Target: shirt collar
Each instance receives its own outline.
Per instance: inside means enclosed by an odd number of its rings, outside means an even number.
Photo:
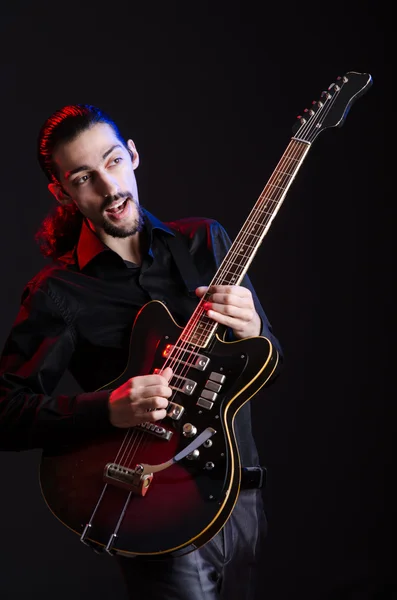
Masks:
[[[84,219],[82,225],[80,235],[75,250],[75,256],[79,270],[83,270],[96,256],[105,251],[111,251],[109,247],[102,242]],[[153,256],[152,248],[153,234],[155,230],[160,230],[166,233],[174,236],[175,234],[168,226],[145,209],[142,209],[144,217],[144,227],[148,235],[149,245],[149,255]]]

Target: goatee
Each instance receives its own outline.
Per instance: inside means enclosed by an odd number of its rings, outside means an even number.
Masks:
[[[103,228],[104,232],[112,237],[117,238],[126,238],[131,236],[139,232],[143,229],[144,223],[144,216],[143,211],[140,205],[133,200],[131,201],[134,202],[137,213],[137,215],[133,223],[127,228],[120,227],[110,222],[106,219],[104,219]]]

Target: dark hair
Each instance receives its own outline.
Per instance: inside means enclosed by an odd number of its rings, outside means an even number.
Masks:
[[[37,142],[37,156],[41,168],[50,182],[60,183],[57,168],[53,159],[54,151],[59,144],[71,141],[84,131],[99,123],[109,124],[113,129],[117,137],[127,149],[126,143],[114,121],[104,112],[95,106],[86,104],[77,104],[75,105],[67,105],[56,111],[45,121],[40,130]],[[77,206],[73,205],[59,205],[46,217],[35,235],[35,239],[39,244],[41,252],[46,256],[57,258],[73,248],[77,242],[81,227],[83,217]]]

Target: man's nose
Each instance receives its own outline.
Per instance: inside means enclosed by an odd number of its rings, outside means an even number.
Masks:
[[[97,179],[97,187],[98,191],[103,197],[110,196],[116,196],[120,191],[120,187],[116,179],[107,173],[101,173]]]

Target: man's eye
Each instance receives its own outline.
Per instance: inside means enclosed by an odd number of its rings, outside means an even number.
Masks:
[[[112,163],[119,164],[119,162],[121,162],[123,160],[122,157],[116,157],[110,162]]]
[[[80,185],[84,183],[89,179],[89,175],[85,175],[80,178],[76,179],[74,182],[75,185]]]

